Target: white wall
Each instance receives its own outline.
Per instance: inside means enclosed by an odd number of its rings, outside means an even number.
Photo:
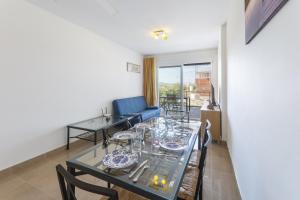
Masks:
[[[300,176],[300,142],[300,128],[299,123],[300,103],[300,42],[299,38],[300,32],[299,13],[300,1],[294,0],[289,1],[253,41],[249,45],[245,46],[244,1],[231,0],[231,8],[228,23],[228,127],[228,144],[241,194],[244,200],[275,200],[279,199],[300,200],[299,184]]]
[[[226,34],[227,28],[227,24],[225,23],[220,26],[219,38],[218,51],[218,81],[219,101],[222,113],[221,118],[222,116],[222,139],[226,141],[227,139],[227,73],[227,46],[226,41],[227,37]]]
[[[142,94],[142,74],[130,73],[126,72],[126,61],[142,64],[142,55],[118,45],[83,28],[79,27],[23,1],[17,0],[5,0],[0,2],[0,110],[1,135],[0,148],[0,170],[48,151],[65,144],[66,140],[66,133],[65,126],[70,123],[97,116],[101,107],[107,106],[111,107],[111,101],[116,98],[133,96]]]
[[[219,49],[215,48],[213,49],[208,49],[191,51],[175,53],[165,54],[161,54],[155,55],[157,68],[158,67],[165,66],[176,66],[185,64],[196,63],[200,63],[211,62],[212,64],[212,81],[217,91],[218,79],[218,50]],[[216,97],[216,101],[218,99],[217,95]]]

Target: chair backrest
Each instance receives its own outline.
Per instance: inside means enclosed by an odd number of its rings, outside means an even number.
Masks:
[[[58,179],[62,197],[63,200],[77,200],[76,196],[75,195],[75,189],[73,188],[77,187],[81,189],[89,192],[106,196],[108,196],[110,200],[118,200],[118,192],[112,189],[93,185],[82,181],[77,179],[71,174],[67,171],[61,165],[57,165],[56,168]]]
[[[205,132],[204,139],[204,143],[202,147],[201,152],[199,163],[199,167],[200,171],[204,170],[205,162],[207,151],[208,146],[211,141],[212,137],[211,139],[211,134],[209,129],[206,129]]]
[[[175,94],[167,94],[167,100],[175,100],[173,101],[177,100],[177,95]]]
[[[167,104],[173,105],[176,106],[174,105],[179,105],[180,103],[180,98],[178,98],[176,94],[167,94],[167,99],[166,97]]]
[[[201,129],[200,136],[202,142],[201,143],[201,149],[207,141],[208,139],[207,131],[210,131],[211,125],[210,121],[208,120],[207,119],[204,125],[203,129]],[[203,136],[201,133],[203,133],[204,132]]]
[[[199,173],[200,171],[197,182],[195,199],[203,200],[202,199],[202,193],[203,183],[203,179],[205,168],[205,163],[206,159],[207,151],[208,146],[211,141],[211,135],[210,130],[206,128],[205,131],[204,139],[204,143],[201,149],[201,153],[198,168],[199,166]]]

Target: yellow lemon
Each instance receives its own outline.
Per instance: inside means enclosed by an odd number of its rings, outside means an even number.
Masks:
[[[153,180],[158,180],[159,179],[158,175],[155,175],[153,178]]]
[[[164,179],[162,179],[161,182],[161,184],[165,185],[166,184],[166,180]]]

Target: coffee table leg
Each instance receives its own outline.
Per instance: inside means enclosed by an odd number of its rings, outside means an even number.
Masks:
[[[106,139],[106,133],[104,129],[102,129],[103,140],[103,144],[106,148],[107,144],[107,140],[106,142],[107,137]]]

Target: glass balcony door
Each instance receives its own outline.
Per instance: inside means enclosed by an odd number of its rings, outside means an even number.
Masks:
[[[159,100],[160,105],[164,110],[168,109],[169,110],[175,109],[184,110],[189,110],[190,114],[190,118],[198,120],[200,119],[200,109],[203,104],[206,100],[209,100],[211,87],[210,85],[211,77],[211,63],[199,63],[195,64],[186,64],[181,66],[163,67],[158,67],[158,78]]]
[[[159,67],[158,72],[158,81],[159,97],[159,101],[160,105],[165,111],[168,110],[182,110],[182,67],[180,66],[173,66],[169,67]]]
[[[201,63],[197,64],[189,64],[185,65],[182,67],[183,79],[183,94],[184,98],[188,98],[190,101],[190,118],[193,119],[199,119],[200,117],[200,109],[204,102],[208,100],[209,100],[211,87],[211,64],[209,63]]]

